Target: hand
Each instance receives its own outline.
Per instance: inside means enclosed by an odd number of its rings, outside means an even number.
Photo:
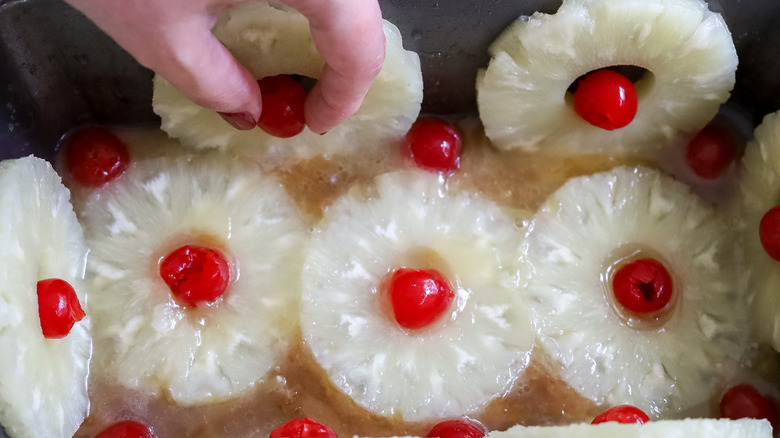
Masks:
[[[143,65],[155,71],[199,105],[219,112],[238,129],[252,129],[261,112],[261,95],[255,79],[212,34],[211,30],[221,10],[242,3],[247,0],[65,0],[85,14]],[[313,41],[326,62],[319,80],[307,98],[305,112],[307,124],[315,133],[324,133],[356,112],[374,77],[378,74],[384,60],[385,43],[379,6],[376,0],[284,0],[286,4],[298,10],[309,20]]]

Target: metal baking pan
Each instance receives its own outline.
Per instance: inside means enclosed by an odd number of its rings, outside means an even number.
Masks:
[[[142,67],[81,14],[60,0],[0,0],[0,148],[0,160],[32,154],[51,160],[59,137],[73,127],[85,124],[132,125],[153,125],[160,123],[151,110],[152,72]],[[556,12],[561,0],[380,0],[384,16],[401,28],[406,48],[420,53],[425,89],[423,112],[444,114],[476,112],[474,84],[477,70],[487,65],[489,44],[505,27],[520,15],[529,15],[535,11]],[[736,84],[731,101],[745,111],[756,125],[766,113],[780,109],[780,36],[780,0],[709,0],[710,8],[723,14],[732,32],[740,60]],[[0,427],[0,438],[6,437]]]
[[[74,126],[91,123],[118,125],[156,124],[157,120],[151,109],[151,72],[142,67],[82,15],[60,0],[0,0],[0,102],[0,159],[34,154],[51,159],[54,146],[61,135]],[[477,69],[488,65],[487,45],[516,17],[538,11],[554,13],[561,0],[381,0],[383,15],[400,28],[407,48],[420,54],[425,88],[424,112],[443,113],[476,112],[474,84]],[[776,110],[780,101],[780,80],[775,80],[780,67],[780,29],[775,24],[780,15],[780,2],[773,0],[710,0],[710,9],[722,12],[732,32],[740,59],[737,81],[732,100],[743,107],[756,121],[766,113]]]

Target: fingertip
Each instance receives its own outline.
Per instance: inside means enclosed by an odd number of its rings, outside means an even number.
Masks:
[[[381,13],[377,0],[347,0],[336,2],[325,2],[314,0],[282,0],[287,4],[297,9],[309,19],[310,27],[313,40],[325,61],[325,66],[317,83],[310,93],[306,103],[306,120],[310,130],[320,133],[325,132],[352,116],[359,108],[372,82],[381,70],[385,56],[385,38]]]
[[[236,60],[233,56],[211,32],[189,34],[183,36],[187,42],[176,41],[174,47],[178,47],[174,59],[160,62],[155,70],[196,104],[202,107],[216,111],[234,126],[244,130],[249,122],[258,120],[262,110],[262,102],[261,93],[257,81],[249,71]]]
[[[305,105],[305,115],[306,123],[310,130],[318,134],[324,134],[350,117],[359,109],[361,102],[359,99],[353,102],[341,102],[340,108],[335,107],[328,102],[322,92],[322,87],[319,82],[310,92]]]
[[[257,126],[257,119],[248,112],[233,112],[235,113],[217,112],[221,117],[233,127],[239,130],[251,130]]]
[[[354,82],[350,79],[339,74],[326,65],[320,78],[309,93],[305,106],[305,113],[306,123],[311,131],[322,134],[326,132],[353,116],[360,108],[371,84],[371,80],[362,83]]]

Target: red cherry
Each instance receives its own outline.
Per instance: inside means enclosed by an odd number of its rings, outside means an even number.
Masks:
[[[432,323],[441,317],[454,299],[454,292],[446,279],[435,270],[421,270],[401,268],[395,271],[390,281],[390,295],[394,316],[399,325],[408,329],[420,329]]]
[[[257,123],[259,127],[269,134],[281,138],[288,138],[299,134],[305,127],[304,105],[307,93],[302,86],[288,75],[280,75],[265,77],[258,81],[260,87],[262,99],[262,111]]]
[[[451,173],[459,168],[462,143],[458,131],[452,126],[442,121],[436,119],[420,118],[413,125],[406,136],[406,144],[407,150],[414,162],[421,168],[438,172]]]
[[[772,424],[773,429],[777,430],[778,414],[776,404],[768,398],[763,396],[753,387],[749,385],[738,385],[728,390],[722,398],[719,407],[721,418],[738,419],[743,418],[766,419]]]
[[[41,280],[37,282],[38,311],[42,330],[44,337],[51,339],[61,339],[69,334],[74,324],[83,319],[86,314],[80,305],[78,298],[72,286],[66,281],[54,278],[53,279]]]
[[[128,166],[130,158],[126,146],[116,136],[106,130],[98,128],[86,128],[73,133],[65,139],[65,165],[68,171],[79,184],[90,187],[99,187],[113,180],[124,173]]]
[[[612,284],[615,297],[620,304],[631,312],[642,314],[654,312],[663,309],[669,302],[672,296],[673,288],[671,276],[663,264],[654,259],[647,258],[634,261],[620,267],[614,275]]]
[[[488,430],[484,425],[474,420],[468,419],[456,419],[441,422],[435,425],[426,436],[428,438],[481,438],[487,436]]]
[[[720,176],[729,166],[734,160],[736,156],[736,148],[727,130],[718,126],[712,125],[708,125],[697,134],[689,143],[686,150],[686,161],[690,168],[700,177],[704,179],[714,179]]]
[[[624,76],[611,70],[604,69],[592,72],[585,76],[579,83],[574,93],[574,108],[577,114],[590,124],[606,130],[613,130],[621,128],[629,124],[635,117],[638,105],[638,97],[633,83]]]
[[[766,213],[762,218],[759,225],[759,237],[763,247],[767,254],[772,258],[780,262],[780,206],[775,206]]]
[[[337,438],[336,434],[332,429],[325,425],[305,417],[303,420],[299,419],[295,419],[273,430],[268,438]]]
[[[162,260],[160,267],[160,275],[169,287],[174,296],[188,306],[195,306],[201,302],[212,302],[221,296],[226,291],[230,278],[230,269],[226,258],[218,251],[208,248],[186,245],[174,251]]]
[[[98,434],[95,438],[156,438],[149,427],[141,423],[133,421],[121,421],[110,426]]]
[[[631,423],[643,424],[649,421],[649,417],[641,410],[633,406],[627,405],[619,405],[606,410],[593,419],[592,424],[598,424],[608,422],[616,422],[624,424],[633,424]]]

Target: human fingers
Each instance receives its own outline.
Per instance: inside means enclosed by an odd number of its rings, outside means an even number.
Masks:
[[[235,59],[210,31],[211,26],[196,25],[189,29],[185,26],[174,31],[169,31],[168,38],[170,57],[159,57],[152,60],[148,66],[159,74],[193,101],[200,106],[217,111],[223,118],[237,128],[245,130],[254,128],[261,112],[261,96],[259,86],[251,73]]]
[[[305,111],[306,123],[313,132],[324,133],[356,112],[373,80],[381,69],[385,53],[385,41],[382,18],[378,3],[374,0],[285,0],[285,3],[301,12],[309,20],[312,36],[316,46],[326,63],[319,80],[308,96]]]
[[[156,0],[67,0],[81,10],[119,44],[143,65],[155,71],[199,105],[219,112],[226,120],[239,129],[252,129],[261,112],[261,100],[260,91],[255,79],[212,34],[211,30],[224,1],[167,0],[163,3]]]

